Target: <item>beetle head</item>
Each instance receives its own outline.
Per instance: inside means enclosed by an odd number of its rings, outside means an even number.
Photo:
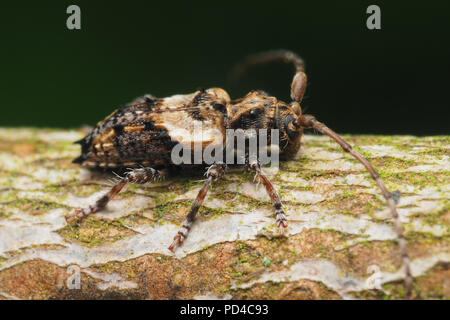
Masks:
[[[279,130],[279,146],[282,154],[289,154],[296,153],[300,145],[300,141],[302,129],[294,126],[294,122],[301,114],[301,108],[299,103],[295,102],[289,104],[282,102],[262,91],[252,91],[242,98],[231,101],[227,106],[228,121],[227,128],[236,130],[240,129],[244,130],[253,129],[257,131],[261,129],[267,129],[270,136],[270,129],[275,129]]]

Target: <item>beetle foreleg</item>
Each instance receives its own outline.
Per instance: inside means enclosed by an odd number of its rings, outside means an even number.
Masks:
[[[262,173],[259,161],[255,159],[249,160],[248,167],[252,170],[256,172],[256,176],[261,182],[265,188],[272,202],[272,204],[275,210],[276,218],[276,223],[280,233],[282,235],[287,227],[287,222],[285,213],[282,207],[282,204],[279,196],[274,187],[268,178]]]
[[[182,226],[178,232],[169,248],[170,251],[174,252],[176,248],[182,244],[187,236],[192,225],[195,219],[196,215],[206,196],[212,182],[217,180],[223,176],[226,169],[226,165],[221,163],[215,163],[209,167],[206,173],[207,179],[197,195],[197,196],[192,205],[190,210],[185,219]]]
[[[159,171],[152,168],[140,168],[138,169],[134,169],[126,173],[124,177],[121,177],[117,183],[111,188],[109,192],[96,201],[94,205],[90,205],[86,208],[81,209],[77,209],[65,216],[66,221],[70,224],[77,221],[82,220],[90,214],[97,212],[104,208],[112,198],[120,192],[127,183],[144,184],[153,181],[162,177],[163,173]]]

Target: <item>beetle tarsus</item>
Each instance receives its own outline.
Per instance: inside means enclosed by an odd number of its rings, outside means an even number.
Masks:
[[[181,246],[184,241],[184,236],[181,234],[177,234],[174,238],[174,239],[172,243],[168,249],[173,253],[175,253],[175,251],[177,248]]]

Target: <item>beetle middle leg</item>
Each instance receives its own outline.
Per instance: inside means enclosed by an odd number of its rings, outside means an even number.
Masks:
[[[185,219],[182,226],[178,232],[169,248],[170,251],[174,252],[176,248],[182,244],[187,236],[192,225],[195,220],[196,215],[205,198],[210,187],[212,182],[217,180],[221,178],[224,174],[226,169],[226,165],[222,163],[215,163],[209,167],[206,173],[207,179],[197,195],[197,196],[192,205],[190,210]]]
[[[143,184],[154,181],[160,178],[165,175],[165,171],[159,171],[155,169],[147,167],[142,168],[134,169],[126,173],[124,177],[121,177],[119,181],[112,187],[110,191],[100,198],[94,204],[82,209],[77,209],[65,216],[66,221],[70,224],[76,221],[79,221],[85,218],[89,215],[93,213],[97,212],[104,208],[112,198],[120,192],[127,183]]]
[[[248,160],[248,165],[249,169],[256,172],[256,177],[260,180],[269,196],[272,202],[275,211],[276,217],[276,223],[279,230],[280,235],[283,235],[285,230],[287,227],[287,222],[285,213],[282,207],[282,204],[279,195],[270,181],[262,172],[260,164],[258,160],[255,158]]]

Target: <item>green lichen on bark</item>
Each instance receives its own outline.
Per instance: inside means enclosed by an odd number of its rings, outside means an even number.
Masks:
[[[262,188],[256,189],[252,181],[254,176],[235,169],[214,185],[184,246],[173,257],[167,249],[201,185],[202,173],[196,176],[171,177],[164,181],[142,186],[130,186],[109,204],[108,209],[93,215],[77,226],[67,226],[63,216],[75,208],[89,204],[108,189],[111,173],[91,172],[70,162],[79,154],[79,146],[72,144],[85,134],[80,130],[55,130],[22,128],[0,129],[0,298],[11,299],[87,298],[148,299],[177,299],[217,297],[227,299],[327,299],[355,298],[372,299],[401,299],[404,292],[397,245],[390,215],[378,190],[362,166],[326,137],[307,135],[296,159],[281,163],[279,172],[264,168],[279,192],[288,215],[289,231],[287,238],[278,238],[270,201]],[[375,136],[345,135],[346,139],[373,163],[390,190],[398,190],[403,193],[398,208],[406,233],[414,277],[414,297],[425,299],[450,299],[449,247],[450,209],[450,137]],[[69,266],[78,266],[81,277],[81,289],[69,289],[67,282],[70,277]]]

